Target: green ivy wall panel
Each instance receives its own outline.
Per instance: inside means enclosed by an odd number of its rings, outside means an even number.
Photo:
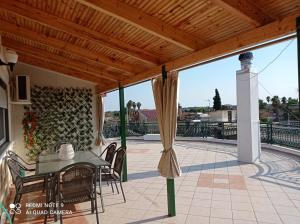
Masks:
[[[93,136],[92,113],[92,93],[91,89],[83,88],[58,88],[34,86],[31,91],[31,99],[32,103],[31,108],[32,112],[36,115],[37,123],[36,134],[38,139],[35,143],[40,150],[52,150],[56,143],[60,141],[66,141],[75,143],[76,147],[76,150],[88,150],[92,149]]]

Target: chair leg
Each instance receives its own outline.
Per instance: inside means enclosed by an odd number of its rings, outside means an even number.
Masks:
[[[97,193],[95,190],[95,197],[94,201],[95,199],[95,204],[96,216],[97,224],[99,224],[98,210],[97,203]],[[103,203],[102,201],[102,205],[103,211],[104,213]],[[101,197],[101,202],[102,200],[102,195]]]
[[[119,194],[119,190],[115,179],[114,181],[117,191],[118,195]]]
[[[111,186],[113,194],[114,192],[114,190],[112,180],[111,182]]]
[[[59,200],[58,203],[59,201],[58,205],[57,210],[59,214],[60,218],[60,224],[63,224],[63,220],[61,210],[61,201],[59,196]]]
[[[94,213],[94,203],[92,198],[91,201],[91,212]]]
[[[16,204],[18,199],[18,196],[17,191],[14,198],[14,204]],[[13,212],[11,220],[12,220],[12,224],[14,222],[15,212]]]
[[[120,185],[123,197],[124,201],[125,203],[126,201],[125,194],[124,193],[122,185],[122,181],[120,179],[119,182],[120,180]]]
[[[103,213],[104,211],[104,205],[102,192],[102,188],[100,186],[100,197],[102,209]],[[98,198],[94,199],[97,200],[97,199]]]

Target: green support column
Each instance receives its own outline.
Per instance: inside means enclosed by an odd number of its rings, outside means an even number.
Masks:
[[[119,89],[119,93],[120,111],[120,128],[121,142],[121,146],[126,147],[126,127],[125,110],[124,93],[124,88],[120,86]],[[127,173],[127,153],[126,151],[125,159],[123,164],[123,168],[122,181],[125,182],[128,180]]]
[[[298,60],[298,96],[299,112],[299,117],[300,115],[300,17],[297,17],[296,21],[297,37],[297,44]]]
[[[176,216],[176,211],[175,194],[175,186],[174,179],[171,179],[167,178],[167,192],[168,208],[168,216],[173,217],[171,216]]]

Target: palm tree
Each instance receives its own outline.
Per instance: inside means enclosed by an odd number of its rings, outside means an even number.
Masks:
[[[127,122],[129,122],[129,119],[132,105],[133,101],[131,100],[128,101],[126,107],[127,105]]]
[[[266,99],[267,102],[269,103],[271,99],[270,96],[267,96]]]
[[[279,114],[280,100],[278,96],[274,96],[274,98],[273,96],[271,100],[272,102],[273,112],[275,112],[276,116],[276,121],[280,120],[279,119]]]
[[[130,109],[132,105],[132,101],[130,99],[127,103],[127,108],[129,108]]]
[[[281,102],[282,104],[286,104],[287,102],[287,98],[286,97],[282,97]]]
[[[137,106],[137,107],[139,111],[141,107],[141,103],[139,102],[138,101]]]
[[[132,102],[132,106],[135,112],[136,109],[136,105],[137,106],[135,102]]]

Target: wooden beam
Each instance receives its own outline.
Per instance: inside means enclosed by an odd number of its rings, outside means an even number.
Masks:
[[[55,38],[42,34],[29,30],[23,27],[12,24],[3,20],[0,20],[0,31],[6,32],[21,37],[37,42],[41,43],[46,45],[72,54],[72,55],[81,57],[90,62],[96,64],[100,64],[113,67],[123,72],[125,72],[131,75],[142,70],[140,69],[136,69],[135,66],[130,65],[113,59],[97,53],[90,51],[85,48],[79,47],[75,45]]]
[[[300,14],[300,9],[297,12],[284,18],[268,24],[264,26],[248,31],[226,40],[218,43],[214,45],[166,63],[167,70],[176,70],[185,68],[189,66],[212,60],[225,55],[259,44],[294,33],[296,29],[296,19]],[[156,77],[161,73],[161,66],[157,66],[147,71],[140,73],[133,77],[125,80],[120,84],[125,86],[139,82]],[[105,89],[103,92],[108,91],[115,88],[116,86]]]
[[[51,14],[44,11],[39,10],[29,5],[20,2],[8,0],[0,0],[0,8],[9,11],[9,12],[33,21],[47,27],[67,33],[79,38],[112,50],[123,54],[136,59],[147,63],[152,65],[156,65],[161,62],[158,57],[144,50],[117,39],[110,37],[105,34],[89,29],[86,27],[70,21],[61,18]]]
[[[23,53],[39,56],[39,57],[44,58],[53,62],[59,61],[58,62],[63,66],[67,66],[83,72],[88,73],[97,77],[115,82],[119,82],[121,80],[119,77],[104,72],[99,69],[92,67],[91,65],[85,64],[80,61],[76,61],[69,58],[66,58],[57,54],[54,54],[44,50],[34,47],[25,44],[20,42],[9,39],[6,37],[2,37],[2,45],[15,50],[18,53],[22,52]]]
[[[24,53],[19,53],[19,59],[18,57],[19,62],[25,63],[28,64],[49,70],[60,73],[77,78],[95,83],[102,89],[105,85],[106,87],[108,85],[104,83],[102,79],[73,69],[62,66],[59,64],[42,59],[42,58],[31,55],[23,54]]]
[[[247,21],[254,26],[257,27],[264,25],[274,20],[260,8],[255,5],[254,1],[244,0],[212,0],[212,2],[213,2],[226,10],[236,16]]]
[[[118,0],[76,0],[79,2],[96,10],[100,11],[118,19],[141,29],[176,45],[188,50],[196,50],[203,47],[208,45],[198,37],[194,37],[194,36],[176,28],[169,24],[148,14],[145,13],[139,9],[131,6]]]

